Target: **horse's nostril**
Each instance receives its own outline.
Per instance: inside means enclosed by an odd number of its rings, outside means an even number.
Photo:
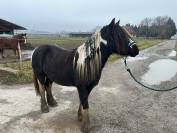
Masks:
[[[138,45],[133,45],[133,47],[131,49],[131,56],[134,57],[138,55],[139,54],[139,50],[137,46]]]

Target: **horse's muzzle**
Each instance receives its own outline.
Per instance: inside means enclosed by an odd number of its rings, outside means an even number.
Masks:
[[[133,57],[137,56],[139,54],[139,50],[135,42],[130,48],[130,56]]]

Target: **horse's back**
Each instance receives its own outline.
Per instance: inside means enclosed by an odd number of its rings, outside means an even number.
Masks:
[[[18,42],[18,41],[12,38],[0,37],[0,48],[17,48]]]
[[[34,50],[32,57],[32,62],[33,60],[36,61],[43,61],[47,58],[50,58],[51,62],[54,58],[58,57],[63,58],[61,57],[65,58],[64,57],[66,58],[66,56],[70,55],[71,51],[69,51],[60,47],[59,47],[55,45],[43,45],[41,46],[40,46]]]

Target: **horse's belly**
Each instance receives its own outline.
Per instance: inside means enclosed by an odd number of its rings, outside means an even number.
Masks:
[[[74,84],[73,80],[68,77],[66,78],[62,77],[62,78],[57,77],[59,78],[55,78],[54,81],[55,83],[65,86],[74,86]]]
[[[57,70],[59,71],[51,72],[50,74],[50,71],[47,75],[49,78],[51,80],[58,84],[66,86],[73,86],[74,85],[74,81],[73,74],[71,72],[63,71],[65,70],[61,71],[63,70]]]
[[[57,80],[58,81],[54,81],[55,83],[60,85],[67,86],[74,86],[74,83],[73,82],[69,82]]]

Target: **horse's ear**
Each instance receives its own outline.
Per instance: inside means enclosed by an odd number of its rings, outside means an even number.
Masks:
[[[115,23],[115,19],[114,17],[109,25],[110,27],[114,27]]]
[[[119,25],[120,21],[119,19],[118,22],[117,21],[116,25]]]

